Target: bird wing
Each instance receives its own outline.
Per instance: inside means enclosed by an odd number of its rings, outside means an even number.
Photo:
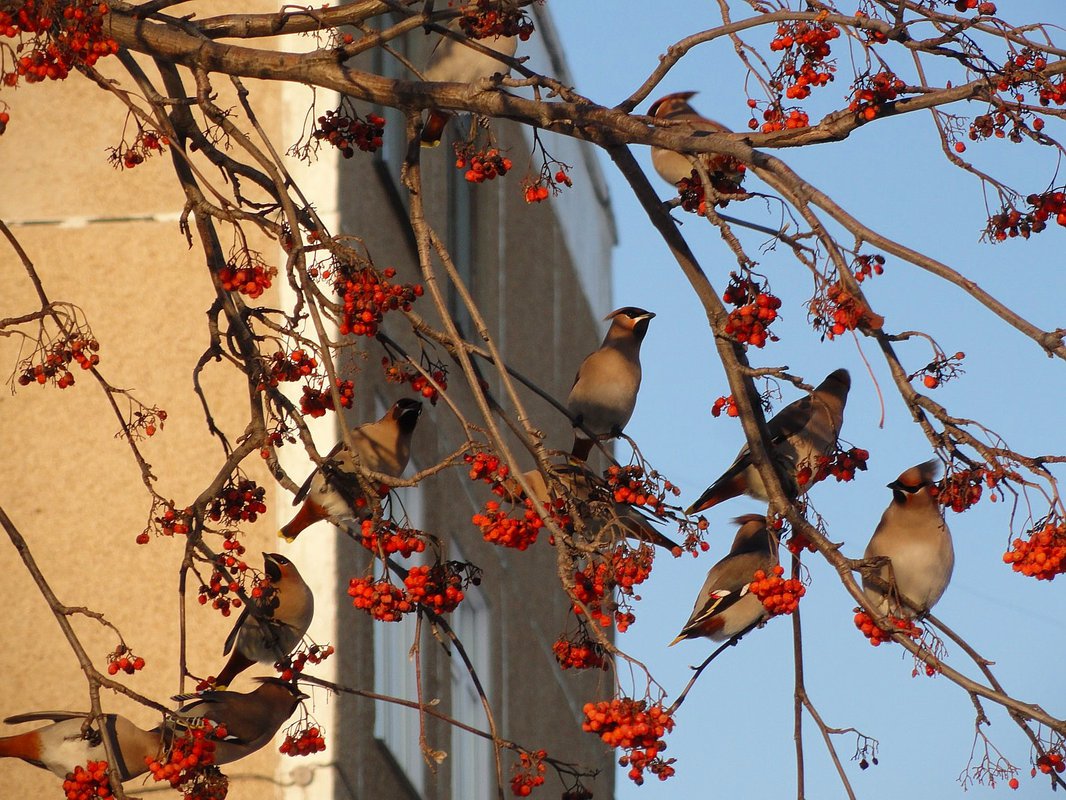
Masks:
[[[71,719],[80,718],[84,718],[89,714],[85,712],[56,711],[41,711],[37,712],[31,712],[8,717],[3,720],[5,724],[20,724],[25,722],[42,721],[46,721],[59,722]]]
[[[766,566],[767,555],[753,553],[741,553],[727,556],[715,565],[709,572],[700,597],[704,602],[698,601],[689,620],[679,635],[680,638],[697,629],[710,618],[722,613],[745,596],[756,571]]]
[[[223,655],[228,655],[235,644],[241,628],[247,619],[250,613],[250,603],[245,605],[238,618],[227,637],[225,641]]]
[[[308,476],[294,497],[292,503],[293,507],[299,505],[305,498],[310,490],[311,484],[314,478],[319,472],[321,468],[317,466]],[[338,442],[329,452],[326,457],[327,461],[338,455],[344,447],[343,442]]]
[[[806,427],[812,416],[814,407],[812,396],[807,396],[791,403],[783,409],[768,422],[768,429],[772,442],[776,444],[798,433]]]

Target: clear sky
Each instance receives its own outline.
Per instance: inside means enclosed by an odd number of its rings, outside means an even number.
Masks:
[[[1064,326],[1062,256],[1066,231],[1053,227],[1031,240],[992,246],[978,242],[986,213],[980,185],[944,161],[928,114],[858,129],[846,142],[777,154],[875,228],[952,265],[1046,330]],[[911,677],[912,659],[895,644],[872,649],[852,624],[853,602],[820,557],[809,556],[811,584],[802,603],[808,692],[829,726],[856,728],[880,741],[879,765],[862,772],[852,760],[854,736],[836,736],[836,744],[858,796],[869,800],[963,796],[957,779],[970,758],[975,714],[967,694],[943,678]],[[682,488],[688,503],[729,464],[744,439],[738,422],[709,415],[714,398],[729,392],[702,311],[673,260],[608,160],[603,157],[621,238],[615,257],[615,305],[639,305],[657,313],[643,349],[644,383],[629,430],[653,464]],[[679,713],[667,754],[678,758],[676,777],[636,788],[620,773],[617,794],[623,800],[701,797],[772,799],[794,796],[791,624],[780,617],[722,656],[706,671]],[[966,375],[933,394],[957,416],[978,418],[1023,453],[1062,453],[1063,367],[964,293],[890,257],[884,275],[863,286],[891,332],[918,328],[931,333],[948,353],[964,350]],[[841,365],[854,377],[842,436],[871,452],[870,469],[851,484],[822,483],[811,494],[846,556],[859,557],[891,494],[885,485],[907,467],[932,457],[930,446],[903,406],[871,340],[820,342],[805,322],[811,279],[789,254],[761,247],[766,237],[740,232],[784,306],[775,328],[782,341],[748,354],[755,366],[786,365],[813,384]],[[1062,583],[1036,582],[1012,572],[1000,559],[1010,540],[1010,504],[985,501],[964,515],[947,514],[957,550],[954,579],[935,612],[987,657],[1008,690],[1060,717],[1066,714]],[[669,43],[717,23],[717,4],[703,0],[585,2],[554,0],[550,3],[579,91],[608,106],[625,98],[648,76]],[[697,560],[660,558],[637,609],[638,622],[618,642],[650,667],[672,698],[712,647],[704,639],[665,647],[686,621],[707,569],[726,552],[735,530],[730,517],[764,510],[756,501],[740,497],[710,511],[712,551]],[[695,107],[738,131],[748,118],[735,58],[727,42],[697,48],[652,95],[698,88]],[[969,147],[983,166],[1000,170],[1025,192],[1045,189],[1055,163],[1048,150],[993,142]],[[1029,744],[1000,709],[987,703],[992,741],[1022,770],[1020,798],[1047,794],[1045,778],[1029,779]],[[711,226],[684,213],[684,233],[719,292],[736,263]],[[805,726],[808,797],[845,797],[815,728]],[[1061,25],[1066,19],[1061,0],[1032,0],[1002,8]],[[727,212],[772,226],[777,220],[768,204],[755,200],[730,206]],[[916,371],[931,359],[928,346],[914,342],[898,346],[906,368]],[[841,101],[850,82],[846,74],[822,92]],[[651,173],[646,147],[638,155],[665,200],[671,189]],[[886,423],[881,429],[875,380],[885,393]],[[949,647],[949,662],[973,675],[960,653]],[[851,66],[847,54],[837,47],[842,74]],[[976,104],[956,111],[972,116],[985,110]],[[988,797],[989,790],[976,786],[967,796]],[[873,366],[873,378],[863,364],[860,347]],[[621,672],[622,687],[631,690],[631,677]],[[786,387],[785,402],[800,396]]]

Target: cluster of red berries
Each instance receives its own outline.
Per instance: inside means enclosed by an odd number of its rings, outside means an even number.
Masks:
[[[803,533],[793,530],[786,544],[787,548],[791,554],[798,555],[804,550],[811,552],[817,551],[814,545]],[[780,519],[776,521],[775,527],[780,527],[782,521]]]
[[[647,769],[664,781],[673,774],[672,760],[664,761],[659,754],[667,748],[662,737],[673,729],[675,722],[659,703],[649,706],[646,700],[637,701],[630,698],[620,698],[596,703],[586,703],[583,709],[585,719],[582,725],[584,731],[596,733],[609,746],[629,751],[618,760],[622,766],[630,766],[629,778],[639,785],[643,783],[643,772]]]
[[[505,511],[501,510],[500,503],[496,501],[487,501],[483,512],[473,515],[472,522],[480,528],[485,541],[502,546],[515,548],[522,551],[534,544],[543,525],[543,521],[537,512],[533,501],[529,498],[523,498],[521,502],[513,504],[513,509],[521,512],[520,516],[512,517]]]
[[[210,766],[196,774],[191,781],[182,786],[183,800],[226,800],[229,786],[228,778],[215,766]]]
[[[763,121],[761,125],[754,116],[748,120],[748,127],[752,130],[760,129],[764,134],[782,130],[802,129],[809,126],[809,115],[799,108],[784,109],[777,103],[767,105],[762,114]],[[748,105],[753,111],[759,107],[758,101],[749,98]]]
[[[990,481],[989,488],[995,487],[996,479],[992,472],[983,468],[956,470],[947,475],[937,484],[930,488],[930,495],[936,499],[941,505],[951,509],[957,513],[962,513],[980,501],[983,491],[983,486]]]
[[[212,608],[219,611],[225,618],[231,614],[231,609],[241,607],[243,602],[237,594],[241,588],[241,582],[235,579],[216,568],[212,573],[206,584],[201,584],[198,591],[198,603],[205,606],[210,599]]]
[[[353,598],[352,602],[354,607],[366,611],[375,619],[382,621],[399,621],[404,614],[414,610],[414,605],[404,592],[387,580],[372,581],[368,578],[351,578],[347,593]]]
[[[316,127],[311,134],[316,140],[324,141],[338,149],[344,158],[351,158],[354,154],[353,146],[364,152],[374,152],[381,148],[386,119],[376,114],[368,114],[365,121],[356,113],[342,106],[335,111],[327,110],[324,115],[318,118]]]
[[[386,356],[381,359],[386,381],[402,384],[407,383],[413,391],[435,405],[440,395],[440,390],[447,390],[447,372],[443,364],[435,364],[431,370],[427,369],[433,381],[410,363],[398,363]]]
[[[79,336],[69,340],[57,340],[46,351],[43,347],[36,352],[43,354],[43,360],[36,364],[32,363],[34,356],[20,363],[21,371],[17,379],[18,385],[25,386],[33,382],[43,385],[51,380],[59,388],[63,389],[74,384],[75,380],[68,367],[71,362],[76,362],[85,371],[99,364],[99,342],[93,338],[84,338]]]
[[[546,751],[539,750],[535,752],[520,752],[519,762],[512,767],[511,788],[513,795],[520,797],[526,797],[530,795],[533,789],[543,784],[545,780],[544,775],[546,766],[543,762],[547,755]]]
[[[172,502],[164,504],[162,513],[152,518],[152,524],[157,527],[161,534],[167,536],[188,534],[193,511],[190,506],[180,512],[175,509]],[[138,544],[145,544],[150,540],[147,530],[138,535],[136,540]]]
[[[259,486],[255,480],[243,478],[235,483],[230,483],[222,489],[221,493],[211,501],[206,510],[207,517],[216,523],[224,518],[230,523],[255,522],[260,514],[265,513],[267,509],[263,501],[265,496],[265,487]]]
[[[958,12],[963,13],[969,10],[977,9],[979,15],[992,15],[996,13],[997,9],[995,4],[986,0],[955,0],[954,7]]]
[[[736,307],[729,315],[724,331],[728,335],[733,336],[738,342],[750,344],[760,348],[764,346],[767,340],[777,341],[778,337],[769,331],[769,326],[776,320],[781,303],[780,299],[768,292],[765,286],[748,277],[742,277],[734,272],[730,272],[730,281],[723,295],[723,301]]]
[[[0,35],[12,39],[19,39],[17,50],[24,53],[15,64],[15,70],[3,75],[3,84],[14,87],[21,76],[29,83],[65,79],[76,64],[93,66],[99,58],[119,52],[118,43],[104,33],[104,17],[110,12],[107,4],[98,0],[70,0],[61,4],[34,0],[22,0],[24,2],[6,5],[0,12]]]
[[[591,800],[594,796],[592,792],[584,786],[579,783],[563,793],[560,800]]]
[[[419,530],[401,526],[391,520],[380,519],[375,523],[373,519],[366,519],[361,522],[360,543],[370,552],[383,557],[399,553],[403,558],[408,558],[414,553],[422,553],[425,549],[425,535]],[[383,485],[378,488],[380,498],[388,494],[388,487]],[[365,498],[360,497],[356,500],[362,500],[365,506]]]
[[[972,141],[977,141],[990,138],[1008,138],[1011,142],[1020,143],[1023,139],[1024,124],[1018,115],[1014,113],[1008,113],[1001,109],[993,113],[979,115],[972,120],[967,137]],[[1042,119],[1038,118],[1033,121],[1033,125],[1036,130],[1042,129],[1044,124]],[[955,146],[956,152],[965,152],[965,145],[958,141]],[[1012,125],[1010,132],[1006,130],[1008,122]]]
[[[801,487],[812,485],[821,481],[832,475],[839,482],[847,482],[853,480],[856,471],[866,471],[870,452],[860,448],[851,448],[846,451],[838,447],[834,452],[827,456],[820,456],[813,468],[807,463],[797,471],[796,478],[797,484]]]
[[[517,36],[522,41],[527,41],[534,31],[533,23],[523,10],[501,0],[475,0],[462,7],[458,23],[463,32],[471,38],[476,39]]]
[[[877,253],[872,255],[857,255],[855,259],[855,263],[853,271],[854,276],[860,284],[868,277],[883,274],[883,269],[885,262],[885,257]]]
[[[276,387],[279,383],[296,381],[314,374],[318,368],[318,362],[316,358],[305,350],[298,348],[287,354],[282,349],[271,355],[268,368],[268,378],[270,386]],[[262,390],[266,387],[261,383],[258,389]]]
[[[893,626],[896,630],[880,628],[870,615],[863,611],[858,611],[854,618],[855,625],[870,642],[872,646],[877,647],[886,640],[890,640],[893,632],[898,632],[915,639],[920,639],[923,630],[913,622],[909,620],[892,616],[887,618],[889,624]]]
[[[1062,754],[1058,752],[1048,752],[1037,758],[1032,773],[1033,778],[1038,771],[1044,774],[1050,774],[1051,772],[1062,773],[1066,768],[1066,763]]]
[[[853,295],[843,286],[841,281],[837,281],[827,286],[824,296],[817,296],[811,300],[809,307],[814,328],[823,331],[823,335],[831,340],[847,332],[858,328],[877,329],[883,325],[883,318],[872,312],[861,299]]]
[[[505,484],[510,473],[509,467],[500,461],[499,456],[483,451],[472,454],[465,454],[464,459],[465,463],[469,464],[469,478],[473,481],[482,481],[490,485],[492,492],[501,497],[511,496]]]
[[[571,168],[545,154],[545,158],[538,177],[534,178],[528,175],[523,179],[522,186],[524,199],[529,204],[545,201],[550,196],[558,196],[564,188],[572,188],[573,182],[566,170]],[[557,167],[556,172],[551,171]]]
[[[120,670],[130,675],[143,669],[146,663],[144,658],[137,656],[124,644],[121,643],[107,656],[108,666],[107,670],[109,675],[116,675]]]
[[[324,416],[327,411],[335,411],[335,405],[332,392],[322,388],[305,385],[302,389],[302,394],[300,400],[301,412],[305,415],[315,418]],[[340,380],[337,384],[337,389],[340,396],[342,408],[351,408],[354,402],[354,383],[350,380]]]
[[[527,178],[523,183],[523,194],[525,201],[529,204],[541,202],[547,199],[550,195],[549,186],[540,179],[534,180]]]
[[[318,664],[334,654],[335,648],[331,645],[321,646],[313,643],[305,650],[301,650],[291,655],[278,665],[280,678],[285,681],[291,682],[301,673],[307,663]]]
[[[267,266],[251,256],[244,259],[244,264],[239,266],[235,260],[230,262],[218,270],[218,278],[223,291],[236,291],[252,299],[258,299],[265,290],[270,288],[273,278],[277,273],[276,268]]]
[[[214,725],[210,720],[202,719],[197,725],[188,727],[182,735],[174,737],[164,760],[157,760],[149,756],[145,756],[145,761],[155,781],[168,783],[175,788],[191,781],[207,767],[213,764],[216,741],[226,738],[228,731],[224,724]]]
[[[89,761],[85,767],[76,766],[73,772],[67,774],[62,787],[67,800],[103,800],[113,797],[108,775],[108,763],[104,761]]]
[[[461,562],[451,561],[429,565],[411,567],[404,581],[408,597],[412,601],[427,607],[436,613],[441,614],[453,611],[465,597],[463,590],[469,583],[480,583],[479,570],[471,564]]]
[[[667,480],[662,480],[658,474],[654,472],[645,477],[644,468],[638,465],[621,466],[613,465],[606,470],[605,478],[615,503],[628,503],[645,509],[658,516],[666,515],[665,499],[667,494],[676,496],[680,494],[680,489]]]
[[[502,155],[498,149],[494,147],[481,151],[475,151],[472,145],[466,145],[456,144],[456,169],[465,170],[464,175],[466,181],[473,183],[482,183],[496,178],[505,176],[512,167],[512,160]]]
[[[727,206],[734,195],[740,194],[746,168],[744,164],[728,156],[704,156],[712,187],[718,195],[715,205],[723,208]],[[688,177],[683,178],[677,182],[680,204],[683,210],[701,215],[706,215],[706,200],[704,187],[698,171],[694,169]]]
[[[552,645],[553,652],[562,669],[583,669],[598,668],[606,670],[608,666],[608,660],[603,646],[591,639],[586,632],[582,631],[571,638],[561,637]]]
[[[132,145],[123,141],[119,146],[109,149],[108,161],[115,167],[131,169],[142,163],[155,153],[162,153],[165,147],[169,145],[169,137],[152,130],[140,130]]]
[[[895,100],[901,92],[905,90],[905,83],[890,71],[881,71],[871,76],[867,76],[856,83],[853,89],[852,98],[849,104],[849,110],[864,120],[869,121],[874,119],[882,113],[884,104]]]
[[[325,751],[326,747],[325,740],[320,727],[313,725],[303,727],[302,721],[295,728],[288,731],[279,749],[282,754],[293,757],[300,756],[306,756],[316,753]]]
[[[654,557],[653,547],[646,546],[634,549],[624,545],[614,549],[607,561],[591,561],[582,569],[576,571],[574,575],[574,614],[581,616],[586,608],[591,619],[604,627],[609,627],[613,619],[619,632],[624,633],[635,621],[635,616],[629,608],[629,598],[640,599],[634,592],[634,587],[640,584],[650,575]]]
[[[1009,551],[1004,554],[1003,559],[1015,571],[1038,580],[1052,580],[1059,574],[1066,572],[1066,524],[1059,524],[1049,521],[1040,530],[1032,530],[1027,541],[1020,538],[1014,540]]]
[[[10,120],[10,114],[6,111],[0,111],[0,136],[4,133]],[[6,108],[6,104],[3,106]]]
[[[721,416],[723,412],[730,417],[737,417],[739,413],[733,394],[728,396],[721,396],[717,398],[712,406],[711,411],[712,416],[717,417]]]
[[[800,598],[805,594],[806,588],[801,581],[794,579],[783,579],[784,568],[776,564],[769,575],[763,570],[758,570],[754,573],[752,581],[749,585],[749,591],[758,597],[771,616],[793,613],[798,607]]]
[[[788,99],[801,100],[808,98],[813,88],[827,85],[833,78],[836,66],[825,61],[831,53],[830,41],[839,37],[840,31],[837,26],[824,22],[812,23],[801,21],[783,23],[778,26],[777,34],[770,44],[771,51],[783,53],[781,64],[770,84],[773,89],[779,92],[783,89]]]
[[[1027,239],[1033,233],[1039,233],[1046,229],[1048,220],[1053,217],[1059,226],[1066,226],[1066,189],[1056,189],[1040,194],[1030,194],[1025,200],[1033,209],[1026,213],[1010,207],[1005,207],[998,213],[990,217],[984,233],[994,241],[1004,241],[1007,237],[1014,238],[1020,235]]]
[[[392,284],[391,279],[397,274],[394,268],[379,271],[371,267],[344,269],[338,272],[334,288],[342,298],[343,316],[339,328],[341,335],[375,336],[386,312],[399,309],[409,311],[413,302],[424,293],[420,284]]]

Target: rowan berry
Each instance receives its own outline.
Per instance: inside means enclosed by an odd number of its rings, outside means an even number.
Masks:
[[[315,140],[324,141],[339,150],[343,158],[351,158],[354,154],[353,146],[364,152],[374,152],[382,147],[384,130],[387,121],[379,115],[369,114],[364,119],[346,103],[342,102],[341,106],[335,110],[328,110],[317,121],[317,127],[310,133]]]
[[[519,762],[512,766],[511,790],[515,796],[522,797],[529,796],[533,789],[543,784],[545,780],[544,775],[546,766],[543,762],[547,755],[543,749],[533,752],[526,751],[519,754]]]
[[[347,592],[353,599],[353,606],[367,612],[374,618],[381,621],[398,621],[407,613],[414,610],[414,605],[407,597],[404,592],[387,580],[373,581],[366,578],[351,578]]]
[[[1029,531],[1027,540],[1018,538],[1013,541],[1010,549],[1003,556],[1004,562],[1010,564],[1013,571],[1041,580],[1052,580],[1059,574],[1066,572],[1066,523],[1058,523],[1049,520],[1040,527]]]
[[[775,565],[769,575],[763,570],[758,570],[754,573],[752,582],[748,586],[750,592],[758,597],[771,616],[783,614],[790,614],[798,608],[799,600],[805,594],[806,588],[798,579],[782,579],[784,569],[779,565]]]
[[[292,757],[305,756],[325,751],[326,747],[323,732],[319,726],[309,724],[305,721],[300,721],[286,730],[286,734],[282,743],[279,747],[279,752]]]
[[[596,703],[586,703],[583,709],[585,719],[582,724],[583,730],[597,734],[608,746],[622,749],[626,751],[619,759],[619,765],[630,767],[629,776],[637,785],[643,784],[643,774],[646,769],[663,781],[674,774],[673,759],[665,760],[660,755],[667,747],[662,737],[673,729],[674,721],[660,704],[649,705],[647,700],[636,700],[625,697]]]
[[[473,0],[461,8],[458,23],[464,33],[474,39],[478,39],[516,36],[523,41],[527,41],[534,31],[533,23],[524,10],[498,0]]]

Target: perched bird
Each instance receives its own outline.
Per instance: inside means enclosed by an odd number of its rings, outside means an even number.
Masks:
[[[696,601],[690,618],[671,645],[685,639],[703,637],[718,641],[726,640],[767,618],[769,613],[759,598],[747,590],[757,570],[769,573],[778,563],[778,538],[768,529],[766,518],[760,515],[746,515],[733,520],[740,525],[729,553],[711,568]]]
[[[719,133],[729,133],[729,129],[717,122],[701,116],[688,102],[697,92],[686,91],[669,94],[652,104],[648,113],[657,119],[689,124],[696,132]],[[745,174],[743,166],[735,159],[726,155],[700,154],[698,158],[702,160],[718,191],[732,193],[738,191]],[[694,168],[690,157],[682,153],[664,148],[651,147],[652,163],[658,174],[667,182],[675,185],[684,178],[689,178]]]
[[[813,470],[819,458],[829,454],[835,447],[843,419],[843,413],[850,387],[850,376],[846,369],[838,369],[827,376],[808,397],[792,402],[767,423],[772,446],[772,456],[793,478],[806,467]],[[745,444],[733,463],[687,510],[687,514],[697,513],[741,494],[746,494],[761,500],[769,500],[766,488],[756,468],[752,465],[749,449]],[[793,480],[799,493],[803,494],[810,488],[811,480],[803,483]]]
[[[632,415],[641,380],[640,347],[647,332],[649,323],[655,314],[636,307],[627,306],[611,312],[603,319],[612,321],[600,348],[587,356],[580,365],[567,401],[567,407],[576,425],[583,425],[599,438],[618,436]],[[593,443],[582,430],[577,429],[572,453],[575,457],[585,460],[591,451]]]
[[[586,533],[590,539],[596,540],[607,529],[605,538],[615,538],[620,536],[657,545],[673,552],[680,552],[680,546],[653,527],[648,519],[631,505],[614,502],[608,490],[597,491],[590,479],[588,472],[581,466],[557,466],[556,471],[565,491],[578,503],[589,508],[590,514],[585,517]],[[522,475],[537,502],[545,504],[553,498],[541,471],[531,470]]]
[[[215,689],[224,689],[240,673],[257,662],[272,664],[289,654],[301,641],[311,622],[314,611],[314,599],[310,589],[292,562],[280,554],[264,553],[264,572],[271,581],[271,590],[255,603],[255,613],[251,604],[246,605],[226,640],[223,655],[231,654],[229,659],[215,681]]]
[[[441,82],[473,83],[497,73],[507,74],[511,70],[509,66],[490,55],[480,52],[461,41],[442,35],[429,57],[423,76],[427,82]],[[423,147],[435,147],[441,142],[445,128],[454,113],[438,109],[429,109],[420,139]],[[477,39],[477,43],[507,58],[514,56],[517,48],[518,37],[514,36]],[[457,24],[453,22],[451,27],[458,31]]]
[[[868,598],[878,606],[880,612],[908,619],[929,611],[942,595],[950,580],[954,564],[954,554],[951,536],[936,499],[929,492],[939,472],[940,463],[934,459],[907,469],[894,481],[888,484],[894,496],[885,511],[865,551],[865,559],[886,559],[890,561],[876,573],[883,581],[895,587],[892,593],[872,586],[864,579],[864,590]]]
[[[351,455],[341,442],[329,453],[327,463],[310,474],[294,498],[293,505],[303,503],[294,518],[279,531],[279,536],[291,542],[308,526],[327,517],[359,517],[363,499],[354,477],[355,468]],[[399,478],[409,462],[411,438],[422,409],[421,402],[410,399],[401,399],[379,420],[361,425],[351,431],[352,442],[356,448],[360,464],[364,469]]]
[[[276,678],[257,678],[261,685],[250,693],[210,690],[196,694],[178,695],[171,699],[184,703],[177,712],[180,717],[211,720],[216,726],[225,725],[227,736],[216,743],[213,763],[221,765],[244,758],[268,743],[283,723],[287,721],[301,701],[307,698],[296,685]]]
[[[52,723],[33,730],[7,737],[0,737],[0,757],[15,757],[64,777],[78,766],[85,767],[89,761],[109,761],[104,744],[105,738],[116,760],[116,767],[123,782],[147,772],[146,758],[158,758],[163,749],[161,729],[143,730],[124,717],[114,714],[104,714],[100,726],[93,725],[82,731],[89,714],[85,712],[52,711],[28,713],[5,718],[7,725],[48,720]]]

